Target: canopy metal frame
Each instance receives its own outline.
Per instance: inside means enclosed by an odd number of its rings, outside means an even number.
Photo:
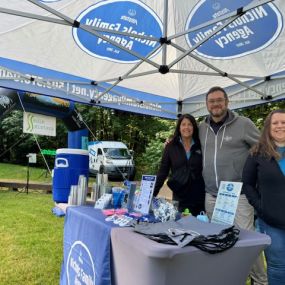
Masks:
[[[90,81],[64,81],[64,83],[69,84],[75,83],[85,85],[92,85],[96,88],[99,87],[104,90],[98,94],[96,98],[90,101],[86,100],[86,104],[93,104],[98,105],[103,104],[112,106],[115,103],[106,102],[102,99],[104,95],[111,91],[119,95],[122,95],[113,89],[124,80],[160,73],[165,74],[170,73],[207,76],[215,76],[226,77],[236,83],[243,87],[243,91],[247,89],[259,94],[261,99],[268,100],[275,99],[257,89],[258,86],[268,80],[274,80],[273,76],[262,77],[242,74],[229,74],[210,63],[193,53],[198,47],[207,41],[234,21],[248,11],[257,7],[275,1],[273,0],[258,0],[254,1],[247,6],[241,7],[237,10],[184,31],[173,35],[168,35],[168,0],[164,0],[164,7],[162,24],[163,24],[162,38],[157,38],[144,35],[132,34],[103,28],[93,27],[83,24],[67,16],[37,0],[25,0],[35,5],[48,12],[55,17],[44,16],[0,7],[0,13],[2,13],[48,22],[56,24],[79,28],[109,43],[135,57],[140,60],[128,71],[116,78],[95,79]],[[108,33],[126,36],[159,42],[159,45],[152,50],[146,57],[136,52],[130,50],[104,35],[104,33]],[[221,21],[224,23],[202,40],[187,50],[174,43],[174,39]],[[176,64],[186,57],[189,57],[208,67],[213,72],[204,72],[175,69]],[[30,80],[40,83],[49,83],[55,79],[49,78],[42,79],[30,77],[13,70],[8,70],[23,79]],[[170,47],[176,49],[180,54],[176,59],[171,62],[167,63],[167,54]],[[162,51],[161,64],[154,62],[151,58],[160,48]],[[147,102],[129,97],[127,102],[133,102],[145,105],[157,103],[159,102]],[[142,64],[149,64],[153,69],[145,72],[139,72],[135,73]],[[185,102],[188,98],[178,98],[177,103],[177,107]],[[240,79],[247,79],[248,81],[257,80],[259,83],[249,84]],[[103,83],[109,83],[110,87],[105,87]],[[188,101],[184,104],[192,104]],[[16,79],[12,76],[11,80]],[[229,94],[230,97],[235,94]]]

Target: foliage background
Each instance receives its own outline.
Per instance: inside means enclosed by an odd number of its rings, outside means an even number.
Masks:
[[[137,171],[137,179],[139,179],[143,173],[154,174],[157,172],[164,145],[165,140],[173,134],[175,126],[175,121],[124,112],[110,109],[95,107],[91,107],[84,105],[76,105],[79,111],[89,129],[89,140],[115,140],[122,141],[127,144],[129,148],[133,150]],[[26,153],[39,153],[39,148],[33,135],[22,133],[23,119],[23,111],[16,110],[3,117],[0,122],[0,162],[5,162],[24,165],[27,163]],[[274,103],[270,103],[241,110],[235,110],[239,113],[249,118],[261,129],[266,116],[272,109],[285,108],[285,101]],[[67,147],[67,129],[61,120],[57,120],[57,137],[36,136],[39,144],[42,149],[55,149]],[[49,156],[44,156],[51,170],[54,166],[54,157]],[[46,167],[42,157],[38,154],[38,161],[37,165],[41,167]],[[196,118],[200,121],[204,118]]]

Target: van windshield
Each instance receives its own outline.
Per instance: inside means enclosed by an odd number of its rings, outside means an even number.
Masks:
[[[105,148],[103,149],[106,156],[107,157],[114,159],[129,159],[132,157],[126,148]]]

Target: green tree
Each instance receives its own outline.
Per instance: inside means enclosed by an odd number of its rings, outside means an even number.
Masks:
[[[173,121],[153,117],[115,110],[96,107],[82,106],[77,106],[84,120],[90,130],[90,140],[111,140],[122,141],[127,144],[129,148],[133,150],[138,174],[154,172],[160,160],[163,143],[173,130],[170,128],[173,127]]]
[[[31,136],[27,134],[23,134],[23,116],[21,111],[13,111],[5,117],[2,121],[1,125],[2,143],[3,141],[2,148],[2,156],[1,154],[2,161],[8,161],[12,163],[21,162],[25,160],[24,158],[28,152],[25,151],[30,149],[32,144],[33,144]]]
[[[285,109],[285,101],[280,101],[276,102],[272,102],[265,104],[255,106],[239,110],[238,111],[240,114],[251,119],[256,125],[259,129],[262,129],[266,116],[273,110],[280,109]]]
[[[162,119],[115,110],[109,109],[103,109],[98,107],[81,106],[77,107],[80,111],[85,122],[88,126],[90,130],[90,140],[111,140],[122,141],[127,144],[129,148],[134,150],[139,155],[144,152],[146,147],[150,140],[152,140],[158,132],[166,130],[167,127]]]
[[[122,141],[127,144],[130,149],[134,150],[134,156],[137,168],[138,179],[142,173],[156,174],[160,162],[165,140],[173,134],[175,126],[175,121],[120,111],[111,109],[77,104],[77,108],[82,116],[85,123],[89,130],[89,140],[111,140]],[[0,126],[0,161],[25,164],[27,160],[26,154],[32,152],[39,153],[39,149],[34,136],[29,134],[23,134],[22,130],[23,122],[23,115],[22,111],[13,111],[2,119]],[[251,119],[261,129],[265,118],[272,109],[285,108],[285,101],[280,101],[252,107],[245,109],[237,110],[237,112]],[[67,130],[61,120],[57,120],[57,137],[36,136],[38,143],[42,149],[55,149],[67,147]],[[54,157],[46,157],[50,168],[53,168]],[[44,165],[43,159],[38,155],[38,160],[40,165]],[[199,121],[204,118],[198,118]]]
[[[138,175],[140,175],[144,173],[147,174],[156,174],[159,168],[161,158],[164,147],[165,141],[173,135],[175,127],[175,122],[173,121],[168,121],[164,120],[162,122],[167,130],[158,132],[156,134],[149,142],[146,148],[146,149],[138,159],[138,163],[139,167]]]

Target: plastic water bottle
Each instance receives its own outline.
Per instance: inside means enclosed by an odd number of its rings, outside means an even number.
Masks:
[[[132,212],[134,208],[134,202],[136,187],[136,183],[130,183],[129,187],[127,203],[127,208],[128,212]]]
[[[208,217],[204,211],[200,212],[199,216],[198,214],[196,218],[200,221],[207,222],[208,223],[209,222],[209,218]]]

